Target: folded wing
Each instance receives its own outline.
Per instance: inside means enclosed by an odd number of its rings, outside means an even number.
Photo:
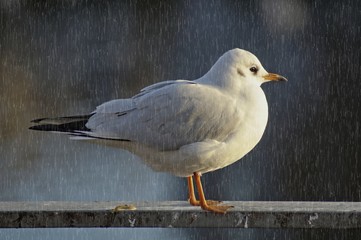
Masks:
[[[132,141],[165,151],[178,149],[183,146],[191,143],[212,140],[222,141],[228,137],[237,127],[241,120],[236,103],[231,97],[225,95],[213,87],[189,81],[168,81],[150,86],[134,97],[130,99],[121,99],[111,101],[99,106],[85,125],[91,131],[87,132],[90,136],[109,139],[119,139]]]

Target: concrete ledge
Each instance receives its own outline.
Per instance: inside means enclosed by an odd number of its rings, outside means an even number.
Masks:
[[[342,229],[361,228],[361,202],[242,202],[238,201],[223,203],[236,206],[225,215],[216,214],[204,211],[197,207],[190,206],[186,201],[173,201],[169,202],[141,202],[137,203],[125,202],[0,202],[0,228],[54,228],[87,227],[153,227],[186,228],[212,227],[231,228],[315,228]],[[118,204],[122,206],[119,211],[113,211]]]

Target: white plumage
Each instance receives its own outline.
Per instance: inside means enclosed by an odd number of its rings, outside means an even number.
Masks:
[[[234,49],[225,53],[204,76],[194,81],[180,80],[160,82],[142,89],[140,93],[129,99],[120,99],[107,102],[97,107],[91,115],[65,118],[56,118],[57,123],[45,124],[54,119],[41,119],[33,121],[39,124],[31,129],[67,132],[77,139],[93,141],[97,143],[123,148],[139,156],[152,168],[157,171],[168,172],[178,176],[188,177],[195,173],[205,173],[230,165],[244,156],[260,141],[266,127],[268,116],[268,107],[264,93],[260,86],[262,83],[272,80],[287,80],[280,75],[268,73],[262,66],[257,57],[247,51],[239,49]]]

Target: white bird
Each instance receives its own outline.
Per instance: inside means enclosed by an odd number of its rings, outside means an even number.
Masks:
[[[247,51],[239,49],[234,49],[225,53],[204,76],[194,81],[182,80],[176,80],[160,82],[142,89],[140,93],[129,99],[118,99],[107,102],[99,106],[90,115],[38,119],[31,121],[37,124],[29,129],[47,131],[64,132],[70,135],[73,139],[90,141],[101,144],[118,147],[127,150],[143,159],[146,164],[156,171],[167,172],[182,177],[187,177],[188,183],[190,204],[218,213],[224,213],[233,206],[220,205],[220,202],[205,199],[200,178],[201,174],[216,170],[227,166],[237,161],[254,148],[263,135],[268,120],[268,107],[265,95],[260,86],[263,82],[274,81],[287,81],[284,77],[277,74],[269,73],[264,69],[257,57]],[[199,195],[199,201],[195,196],[192,176],[194,176]]]

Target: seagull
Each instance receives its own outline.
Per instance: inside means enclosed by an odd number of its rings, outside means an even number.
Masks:
[[[260,84],[271,81],[287,81],[286,77],[266,71],[256,56],[248,51],[236,48],[225,52],[204,76],[192,81],[188,80],[172,80],[160,82],[144,88],[132,98],[111,100],[102,104],[89,114],[63,117],[36,119],[32,121],[35,125],[29,128],[34,130],[58,132],[65,133],[75,140],[89,141],[95,143],[124,149],[138,156],[155,171],[167,172],[180,177],[186,177],[188,185],[188,200],[190,204],[215,213],[224,213],[234,206],[222,205],[220,201],[206,200],[201,181],[202,174],[223,168],[237,161],[253,149],[260,140],[265,130],[268,118],[268,104]],[[198,193],[198,200],[194,191],[193,176]]]

